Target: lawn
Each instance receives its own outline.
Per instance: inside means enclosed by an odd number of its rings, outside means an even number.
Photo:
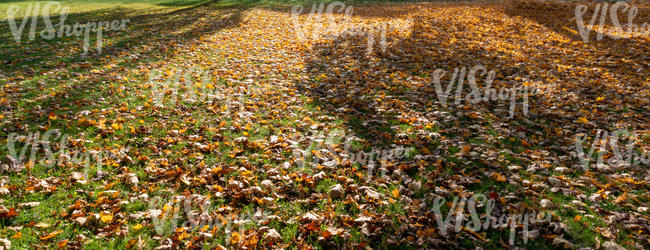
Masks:
[[[506,248],[515,246],[533,249],[575,248],[650,249],[650,157],[650,35],[642,30],[650,21],[650,4],[631,2],[638,10],[634,22],[641,28],[633,35],[614,39],[616,24],[607,19],[605,32],[593,27],[586,40],[576,14],[583,4],[588,10],[581,19],[588,23],[600,2],[575,1],[371,2],[235,1],[167,0],[145,1],[0,1],[0,248],[146,248],[302,248]],[[54,26],[54,38],[47,39],[48,20],[55,25],[63,21],[70,31]],[[108,28],[100,32],[80,25],[93,23]],[[517,221],[498,224],[490,221],[520,216]],[[621,7],[619,17],[627,29],[627,12]]]

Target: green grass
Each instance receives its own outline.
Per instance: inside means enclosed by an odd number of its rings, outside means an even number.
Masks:
[[[230,13],[250,8],[285,8],[297,3],[311,3],[311,1],[246,1],[158,0],[146,1],[110,0],[82,1],[59,1],[70,9],[69,22],[81,22],[127,18],[133,20],[125,31],[105,34],[107,49],[105,54],[83,58],[79,56],[80,39],[75,37],[14,43],[5,20],[0,25],[1,39],[9,42],[1,44],[0,86],[5,93],[14,82],[24,90],[12,105],[14,118],[27,122],[24,130],[58,128],[74,137],[87,140],[81,147],[98,150],[123,146],[142,149],[138,153],[151,159],[166,158],[167,164],[133,159],[134,163],[106,164],[98,166],[110,176],[134,172],[141,181],[156,181],[155,185],[136,188],[128,184],[108,178],[85,185],[70,183],[70,173],[87,171],[81,166],[49,168],[37,163],[29,173],[7,174],[13,186],[29,183],[34,179],[57,178],[66,183],[49,193],[12,189],[12,194],[3,198],[5,207],[16,207],[20,202],[39,201],[43,203],[31,209],[22,209],[15,219],[1,221],[0,238],[9,238],[15,235],[9,227],[41,222],[51,224],[43,230],[32,226],[21,227],[22,238],[12,240],[13,247],[24,248],[39,244],[53,248],[57,243],[83,233],[89,238],[82,242],[86,248],[124,248],[132,240],[143,239],[149,248],[160,244],[150,236],[157,234],[151,228],[133,230],[126,236],[108,240],[93,238],[94,229],[68,222],[69,207],[79,200],[87,203],[84,213],[100,213],[107,202],[128,202],[118,207],[131,214],[151,209],[148,202],[128,199],[148,189],[150,196],[168,196],[173,191],[215,195],[208,187],[170,184],[161,173],[152,174],[150,168],[163,166],[163,172],[178,168],[195,176],[205,166],[235,169],[218,177],[226,180],[241,178],[240,168],[258,167],[251,182],[256,183],[267,176],[265,170],[280,167],[284,160],[293,157],[290,149],[277,149],[285,159],[264,158],[264,149],[222,143],[245,135],[250,141],[263,140],[280,133],[281,128],[298,128],[300,119],[275,118],[271,110],[256,110],[249,101],[253,99],[250,95],[235,100],[232,115],[251,110],[259,117],[268,117],[267,124],[241,123],[241,129],[230,129],[237,122],[229,117],[221,117],[207,110],[208,104],[179,102],[184,107],[183,112],[165,109],[137,109],[150,104],[147,89],[139,84],[148,80],[147,75],[135,69],[174,59],[191,64],[192,56],[175,54],[167,50],[169,40],[181,40],[190,46],[201,36],[219,32],[221,28],[197,30],[194,23],[204,18],[218,23]],[[314,234],[297,240],[303,229],[296,217],[309,211],[334,211],[336,215],[358,216],[364,212],[357,204],[340,199],[330,200],[327,195],[336,181],[328,178],[315,183],[293,180],[277,183],[295,194],[301,190],[326,195],[315,203],[275,198],[277,208],[257,206],[252,199],[218,198],[212,200],[212,206],[231,206],[241,210],[241,214],[250,214],[263,207],[290,220],[274,220],[268,225],[281,233],[283,243],[290,245],[302,240],[323,249]],[[432,151],[439,149],[446,166],[425,162],[421,165],[428,171],[422,174],[418,168],[407,169],[406,173],[424,185],[410,197],[425,200],[436,186],[443,185],[439,181],[428,183],[429,173],[440,170],[444,176],[455,177],[470,172],[523,164],[517,157],[504,151],[508,149],[517,154],[542,148],[535,145],[530,148],[523,147],[520,140],[496,139],[499,133],[494,130],[487,131],[495,143],[488,143],[484,137],[468,137],[442,131],[439,126],[423,129],[428,132],[440,132],[448,138],[465,138],[469,143],[497,150],[503,160],[492,166],[458,157],[461,148],[454,146],[441,147],[441,140],[424,143],[415,150],[425,147]],[[378,131],[392,137],[398,133],[407,133],[409,140],[420,140],[413,132],[417,126],[396,120],[397,114],[386,114],[386,122],[370,129],[363,118],[337,116],[323,109],[327,104],[316,101],[307,102],[305,96],[299,93],[297,102],[305,105],[286,113],[299,118],[306,117],[335,116],[332,126],[345,127],[367,142],[353,141],[350,147],[352,151],[368,151],[393,144],[393,140],[376,137]],[[596,216],[577,222],[572,220],[578,213],[573,209],[558,208],[556,212],[569,227],[573,239],[585,246],[591,246],[597,234],[595,228],[606,226],[594,211],[588,210],[587,214]],[[96,126],[82,127],[70,122],[81,111],[96,111],[92,118],[105,119],[108,127],[114,122],[124,125],[113,133],[104,134]],[[469,186],[469,191],[484,193],[491,191],[502,193],[517,192],[518,186],[485,178]],[[200,134],[213,142],[221,142],[216,148],[204,153],[202,159],[188,159],[185,151],[194,147],[188,136]],[[389,204],[369,204],[391,217],[394,227],[384,228],[386,234],[396,230],[407,210],[406,205],[397,201]],[[502,247],[498,242],[507,239],[508,231],[489,230],[486,235],[490,241],[483,246],[489,249]],[[8,8],[15,4],[23,10],[35,2],[19,1],[0,1],[0,19],[6,18]],[[228,64],[227,51],[208,51],[215,69]],[[358,228],[351,228],[348,239],[335,238],[338,243],[346,241],[358,243],[370,240]],[[121,49],[132,50],[143,55],[138,59],[113,60]],[[204,247],[214,247],[227,241],[224,231],[220,230]],[[570,204],[572,197],[551,193],[544,193],[556,204]],[[386,182],[376,190],[389,197],[398,184]],[[524,245],[529,248],[550,249],[548,241],[536,240]],[[320,170],[310,168],[300,169],[292,166],[288,172],[313,174]],[[123,226],[129,228],[147,222],[137,219],[125,219]],[[609,200],[603,203],[605,209],[619,211],[625,210]],[[62,230],[60,234],[44,242],[38,238],[56,230]],[[228,79],[212,79],[227,88],[237,84]],[[368,185],[363,177],[352,176],[353,183],[359,186]],[[144,125],[151,132],[143,135],[130,131]],[[467,247],[477,246],[478,242],[464,238],[460,245]],[[155,27],[154,32],[143,34],[136,33],[146,27]],[[106,200],[108,190],[120,192],[118,196]],[[254,229],[261,226],[248,222],[242,229]],[[538,202],[522,197],[523,202],[533,207]],[[171,130],[187,129],[172,139]],[[403,161],[411,161],[416,151],[411,151]],[[522,170],[519,174],[525,179],[535,179]],[[49,111],[58,116],[58,120],[49,120]],[[357,172],[367,173],[361,165],[356,163]],[[266,84],[272,84],[271,76],[260,80]],[[236,148],[241,150],[238,156],[229,156]],[[56,21],[60,11],[49,12]],[[6,137],[8,130],[0,130],[0,138]],[[117,74],[113,75],[95,73],[103,70]],[[19,72],[39,72],[35,74],[15,75]],[[98,167],[93,164],[89,171],[94,174]],[[411,90],[398,85],[399,91],[406,92]],[[270,86],[276,94],[280,87]],[[220,130],[219,125],[223,120],[225,129]],[[165,232],[162,237],[170,236],[172,232]],[[67,71],[51,71],[61,67]],[[167,98],[167,105],[176,105]],[[247,158],[244,164],[237,157]],[[641,202],[648,202],[647,198],[640,197]],[[252,62],[261,67],[263,62]],[[151,50],[142,47],[151,44]],[[0,158],[6,155],[2,148]],[[39,18],[39,31],[43,24]],[[349,174],[341,170],[338,175]],[[487,125],[493,124],[488,117]],[[305,149],[312,145],[301,145]]]

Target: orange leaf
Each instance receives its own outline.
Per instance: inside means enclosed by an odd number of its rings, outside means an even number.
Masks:
[[[397,188],[395,189],[391,192],[394,198],[396,198],[396,199],[400,197],[400,194],[398,189]]]
[[[62,230],[57,230],[51,233],[40,237],[40,239],[44,241],[45,240],[47,240],[57,236],[59,234],[63,232]]]
[[[574,221],[578,222],[579,221],[580,221],[582,217],[580,215],[576,215],[574,218]]]
[[[492,179],[493,179],[500,182],[504,182],[506,181],[506,177],[498,173],[495,172],[491,174]]]
[[[12,208],[8,211],[0,213],[0,219],[7,218],[13,218],[17,216],[18,214],[15,208]]]
[[[57,246],[60,248],[65,248],[67,245],[68,241],[67,239],[62,241],[61,241],[57,243]]]
[[[20,232],[18,232],[10,238],[15,239],[21,239],[22,237],[22,233]]]
[[[624,192],[621,196],[616,199],[615,202],[617,204],[622,203],[626,201],[627,201],[628,197],[628,193],[626,192]]]

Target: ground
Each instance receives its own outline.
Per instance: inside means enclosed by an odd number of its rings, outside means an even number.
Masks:
[[[101,54],[96,49],[96,36],[90,36],[90,52],[84,53],[82,36],[28,39],[28,24],[20,42],[16,42],[6,19],[1,23],[0,110],[1,173],[0,186],[0,239],[15,248],[238,248],[269,247],[296,248],[370,247],[374,248],[509,247],[512,226],[468,229],[472,213],[467,210],[452,212],[460,199],[484,193],[499,215],[548,214],[547,220],[529,224],[517,223],[513,245],[532,249],[599,247],[613,243],[630,248],[650,248],[650,172],[646,158],[650,142],[649,75],[650,36],[597,40],[595,31],[587,42],[581,38],[575,15],[576,5],[597,3],[520,1],[392,3],[347,3],[354,11],[309,16],[313,3],[270,2],[160,1],[61,1],[71,9],[66,23],[129,19],[123,29],[103,33]],[[459,92],[446,86],[455,69],[464,73],[479,65],[494,71],[494,89],[527,89],[519,95],[471,102],[469,84]],[[625,155],[634,157],[626,163],[611,161],[622,154],[611,149],[600,151],[605,163],[596,164],[598,150],[585,165],[579,151],[594,148],[594,138],[607,140],[600,131],[627,131],[621,137]],[[34,2],[0,1],[0,16],[5,19],[12,5],[24,10]],[[638,3],[637,24],[650,23],[650,5]],[[436,215],[448,216],[465,227],[445,231]],[[446,102],[441,100],[435,77],[443,70],[442,88],[451,91]],[[485,206],[479,206],[480,222],[486,221]],[[484,73],[477,82],[487,90]],[[52,10],[52,21],[58,23],[59,13]],[[306,6],[296,16],[296,4]]]

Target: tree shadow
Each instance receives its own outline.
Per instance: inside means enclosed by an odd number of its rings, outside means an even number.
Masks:
[[[468,28],[454,23],[448,20],[437,20],[415,17],[410,35],[406,38],[394,37],[386,37],[391,46],[383,48],[379,42],[374,42],[372,50],[368,54],[367,43],[368,38],[378,40],[378,35],[365,33],[359,34],[342,35],[329,42],[320,43],[314,46],[312,56],[306,59],[305,70],[311,72],[311,81],[299,83],[299,86],[325,110],[344,120],[347,126],[372,144],[380,145],[397,141],[395,127],[410,122],[411,117],[403,112],[426,113],[455,110],[455,107],[443,108],[436,96],[436,92],[431,80],[436,69],[446,69],[446,76],[442,80],[442,87],[446,88],[454,68],[469,68],[481,64],[494,64],[500,56],[460,40],[454,44],[449,44],[448,41],[457,39],[457,32]],[[502,71],[516,72],[513,61],[500,61]],[[430,26],[438,27],[437,35],[434,40],[430,36]],[[444,52],[451,48],[455,49],[453,56]],[[463,98],[467,93],[463,92],[458,98]],[[455,84],[451,95],[457,90]],[[452,96],[450,102],[456,100]],[[412,59],[405,62],[404,58]]]
[[[570,92],[587,101],[601,97],[623,100],[621,104],[630,109],[637,114],[648,114],[648,99],[640,99],[641,104],[636,104],[624,95],[619,94],[624,91],[629,95],[636,97],[641,94],[648,91],[646,75],[650,73],[649,64],[647,59],[650,54],[650,39],[649,35],[615,39],[609,36],[607,32],[600,34],[598,30],[591,30],[586,43],[582,38],[578,27],[575,13],[577,6],[582,4],[587,6],[587,11],[583,16],[584,24],[588,25],[592,18],[595,17],[595,25],[599,24],[603,12],[593,16],[598,4],[603,9],[605,2],[512,1],[502,6],[503,13],[515,18],[523,18],[531,21],[561,36],[566,40],[546,41],[555,49],[562,49],[561,63],[571,67],[583,67],[592,69],[610,75],[606,77],[598,73],[585,75],[578,82],[575,76],[569,75],[565,77],[572,80],[560,84],[562,88],[568,88]],[[650,5],[635,3],[630,5],[638,8],[638,12],[632,22],[640,27],[645,23],[650,23]],[[623,29],[627,31],[628,15],[621,7],[618,12],[618,18]],[[608,3],[605,24],[609,28],[614,27],[611,18],[612,3]],[[558,63],[559,56],[552,51],[548,51],[549,56]],[[612,124],[598,124],[602,127],[608,127]],[[538,64],[546,63],[550,60],[541,60]],[[648,128],[642,122],[639,126]],[[602,34],[602,40],[597,39]],[[529,56],[536,56],[532,52]],[[593,81],[587,77],[594,77]],[[616,114],[617,118],[624,119]],[[641,120],[647,120],[647,116]]]
[[[196,0],[188,1],[178,0],[180,1],[167,2],[158,4],[159,6],[172,7],[192,6],[200,3],[204,3],[215,2],[219,0]]]
[[[495,8],[493,16],[478,14],[463,20],[454,20],[452,13],[462,16],[458,11],[473,13],[471,9],[441,7],[433,4],[426,11],[444,11],[436,18],[415,15],[410,34],[406,39],[388,35],[389,45],[385,50],[375,41],[371,54],[367,53],[367,34],[342,35],[333,40],[316,44],[305,61],[305,72],[309,73],[311,79],[296,83],[297,87],[314,100],[317,105],[330,114],[343,120],[346,127],[360,136],[373,147],[379,147],[391,143],[407,144],[419,148],[429,148],[438,143],[428,132],[437,132],[461,144],[472,140],[495,141],[493,137],[517,139],[510,142],[504,139],[493,145],[498,150],[509,150],[515,152],[544,149],[552,152],[556,159],[568,155],[567,146],[573,145],[574,133],[587,132],[594,128],[610,129],[616,121],[634,117],[628,126],[647,128],[650,123],[647,106],[648,102],[638,95],[649,89],[643,82],[643,75],[628,67],[601,66],[604,75],[593,76],[604,80],[586,80],[577,77],[571,72],[557,72],[558,75],[541,75],[537,69],[549,70],[549,66],[557,63],[550,47],[537,50],[527,50],[523,43],[517,47],[516,33],[501,34],[490,27],[501,22],[508,16],[499,15]],[[441,81],[442,89],[446,88],[454,69],[470,68],[482,64],[488,69],[497,71],[493,87],[497,92],[529,84],[528,113],[524,113],[522,96],[517,96],[514,112],[510,118],[510,100],[490,100],[468,105],[469,86],[466,77],[462,94],[455,97],[456,83],[445,108],[438,96],[432,82],[436,69],[446,70],[446,77]],[[586,116],[584,109],[607,115],[583,125],[575,122],[579,116]],[[612,82],[604,81],[609,73],[619,76],[621,81],[631,80],[625,87],[620,88]],[[623,108],[599,105],[596,101],[599,97],[616,99]],[[418,133],[416,137],[405,138],[401,133],[409,129]],[[478,163],[498,168],[495,163],[475,157]],[[555,127],[572,128],[562,133],[548,133]],[[503,51],[502,44],[510,44],[516,49]],[[478,88],[485,88],[484,77],[479,77]],[[477,35],[473,29],[482,29],[485,34]],[[442,147],[441,152],[446,155],[449,147]],[[532,142],[526,140],[531,137],[539,138]],[[557,81],[558,76],[565,81]]]
[[[178,46],[193,46],[201,41],[203,37],[213,34],[221,30],[236,27],[242,22],[242,12],[247,9],[243,7],[226,8],[207,3],[168,12],[162,11],[151,14],[142,14],[137,11],[118,8],[69,15],[64,23],[72,25],[76,23],[83,24],[94,21],[129,19],[125,30],[106,32],[103,37],[104,43],[100,54],[95,51],[96,40],[90,39],[90,53],[84,56],[81,37],[67,37],[45,40],[38,38],[33,41],[25,41],[19,44],[13,41],[8,24],[4,23],[1,29],[4,43],[0,55],[3,61],[0,70],[4,82],[20,85],[23,91],[13,94],[13,100],[29,100],[22,120],[25,124],[10,129],[15,130],[24,129],[47,123],[47,118],[44,114],[61,111],[71,112],[103,107],[96,101],[106,89],[106,83],[111,77],[92,78],[91,82],[78,80],[94,75],[100,71],[109,76],[123,73],[124,69],[147,63],[168,60],[176,55],[173,49]],[[64,79],[77,83],[70,93],[51,95],[34,96],[34,92],[25,89],[44,88],[56,88]],[[17,102],[5,104],[5,109],[18,110]],[[40,16],[36,31],[40,31],[45,27]],[[45,78],[46,82],[38,80],[43,75],[56,75],[56,78]],[[59,23],[59,16],[51,16],[52,23]],[[23,35],[24,41],[28,30]],[[17,20],[18,26],[22,20]]]
[[[493,6],[454,7],[433,5],[422,10],[440,12],[436,15],[414,15],[410,34],[405,38],[387,35],[388,45],[384,50],[376,41],[368,54],[367,33],[342,35],[332,40],[316,43],[305,58],[304,73],[309,75],[308,79],[296,82],[296,88],[327,114],[341,120],[344,128],[354,132],[354,136],[361,138],[365,149],[385,148],[388,143],[414,148],[425,157],[412,161],[403,161],[398,165],[381,165],[389,170],[396,169],[412,169],[410,176],[416,170],[430,185],[425,193],[438,193],[434,187],[484,193],[489,191],[508,192],[503,186],[486,184],[495,183],[490,173],[504,173],[509,165],[532,167],[541,165],[566,167],[581,174],[574,157],[574,135],[600,129],[613,131],[620,125],[631,129],[646,130],[650,128],[650,112],[646,95],[650,89],[645,79],[647,75],[630,66],[622,67],[598,63],[599,54],[576,56],[589,47],[573,47],[571,42],[543,45],[544,40],[523,41],[516,31],[530,31],[529,23],[510,23],[511,18]],[[437,69],[445,70],[446,74],[441,83],[444,92],[454,69],[470,68],[476,65],[484,65],[487,69],[496,71],[493,88],[498,91],[527,84],[540,90],[528,97],[528,114],[522,107],[523,98],[518,97],[512,118],[509,112],[509,101],[482,101],[476,104],[468,104],[467,100],[470,90],[466,79],[462,94],[458,95],[454,84],[446,105],[438,98],[433,79]],[[464,184],[459,188],[456,180],[469,177],[477,179],[482,185]],[[435,221],[422,218],[416,222],[434,229],[437,225]],[[643,66],[642,56],[628,58],[631,64]],[[623,57],[618,50],[605,50],[608,56]],[[374,183],[382,183],[381,176],[368,174]],[[384,244],[383,238],[371,238],[372,244]],[[482,91],[486,86],[482,76],[477,84]],[[568,53],[567,62],[559,60],[564,55],[556,51]],[[596,73],[580,67],[597,68]],[[580,122],[579,117],[588,117],[588,122]],[[566,71],[552,69],[561,65]],[[614,106],[598,100],[610,100]]]
[[[198,5],[166,13],[146,14],[140,14],[136,11],[117,8],[72,14],[67,16],[64,23],[72,26],[77,23],[82,25],[90,22],[128,19],[125,30],[103,32],[102,36],[105,41],[100,53],[96,48],[97,40],[96,32],[90,32],[89,51],[86,56],[82,48],[83,44],[83,35],[58,38],[46,40],[39,37],[39,32],[45,29],[45,25],[40,15],[35,29],[36,33],[35,39],[30,41],[27,37],[31,23],[31,19],[27,20],[28,24],[22,35],[20,43],[14,41],[11,30],[8,23],[4,23],[0,28],[2,40],[8,41],[0,53],[3,59],[3,66],[0,70],[3,74],[8,74],[12,71],[20,72],[21,68],[31,65],[39,66],[48,65],[40,68],[42,72],[58,67],[58,65],[50,65],[46,62],[54,55],[64,57],[63,63],[93,63],[102,60],[103,57],[130,50],[138,46],[151,46],[148,55],[154,56],[166,42],[181,39],[185,39],[192,42],[202,35],[211,34],[221,29],[239,25],[241,11],[227,17],[210,14],[218,8],[211,5],[211,1]],[[53,24],[59,24],[61,16],[49,16]],[[205,19],[209,25],[196,25],[200,19]],[[19,26],[22,19],[16,21]]]
[[[593,16],[598,4],[601,8],[604,8],[604,4],[608,4],[606,15],[605,24],[610,28],[614,27],[610,13],[613,3],[600,2],[596,3],[575,2],[537,1],[510,1],[502,6],[504,13],[514,17],[521,17],[530,20],[547,28],[571,41],[590,46],[597,50],[605,50],[616,51],[615,56],[619,56],[623,58],[634,56],[635,53],[640,53],[636,50],[649,51],[648,38],[638,37],[624,38],[626,37],[613,38],[606,32],[602,33],[595,29],[584,28],[590,32],[585,42],[580,33],[577,22],[576,10],[579,5],[583,5],[587,7],[586,12],[582,15],[583,24],[589,26],[591,19],[595,17],[594,25],[598,25],[603,14],[601,10],[597,16]],[[636,4],[632,4],[629,6],[635,6],[639,9],[632,23],[639,25],[650,22],[650,7]],[[622,6],[618,12],[618,16],[619,22],[624,30],[627,30],[628,18],[628,12],[624,12]],[[628,48],[624,51],[620,48]],[[601,41],[598,36],[602,36]]]

